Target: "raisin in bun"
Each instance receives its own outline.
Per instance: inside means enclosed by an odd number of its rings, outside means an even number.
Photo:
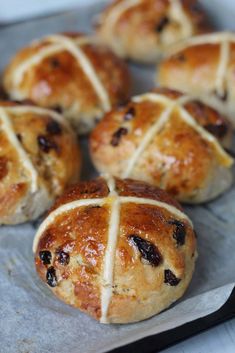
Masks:
[[[163,85],[189,93],[209,104],[224,114],[226,114],[235,128],[235,77],[234,73],[235,67],[235,33],[222,32],[208,35],[200,36],[193,38],[175,46],[171,51],[169,55],[164,59],[159,67],[158,78],[158,82]]]
[[[40,106],[59,110],[72,124],[79,134],[84,134],[90,131],[94,126],[96,121],[102,118],[103,113],[126,100],[129,94],[129,76],[127,67],[123,61],[115,56],[110,50],[98,44],[96,40],[92,37],[80,34],[59,34],[45,37],[40,40],[33,43],[16,54],[6,69],[3,79],[4,89],[12,99],[20,100],[25,99],[30,99]]]
[[[96,180],[80,183],[62,196],[57,202],[39,228],[34,240],[34,246],[36,269],[42,280],[50,286],[54,294],[67,303],[80,309],[103,323],[125,323],[143,320],[158,313],[166,308],[183,295],[191,280],[197,255],[195,235],[190,221],[177,202],[162,190],[144,183],[128,179],[122,180],[106,176]]]
[[[152,92],[135,97],[124,107],[109,112],[93,131],[90,138],[90,150],[93,161],[98,171],[103,173],[108,172],[116,176],[124,178],[128,177],[145,181],[162,188],[174,196],[180,201],[190,203],[197,203],[211,200],[226,190],[232,183],[231,165],[233,161],[223,148],[229,146],[231,139],[231,128],[229,122],[216,111],[189,96],[185,96],[178,92],[162,88],[158,88]]]
[[[208,32],[210,28],[208,21],[203,11],[196,0],[115,0],[104,11],[99,18],[97,22],[97,33],[103,42],[113,49],[115,53],[122,57],[131,59],[145,63],[155,63],[164,52],[167,47],[183,39],[196,34]]]
[[[0,224],[15,224],[35,219],[46,210],[50,207],[56,196],[60,195],[64,190],[66,186],[78,180],[80,168],[80,155],[77,143],[72,131],[61,115],[53,111],[30,105],[26,105],[9,102],[0,102],[0,143],[1,147],[0,152]]]

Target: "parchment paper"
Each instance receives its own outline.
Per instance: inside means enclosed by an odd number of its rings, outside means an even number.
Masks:
[[[219,309],[227,300],[235,284],[234,265],[235,241],[235,186],[231,190],[215,201],[202,206],[192,207],[187,207],[186,211],[193,220],[198,237],[199,256],[193,280],[184,298],[169,309],[159,315],[138,324],[124,325],[103,325],[98,323],[79,311],[64,304],[54,297],[50,290],[39,280],[35,272],[32,251],[32,243],[35,232],[40,220],[36,222],[13,227],[0,227],[0,353],[75,353],[79,352],[94,353],[103,352],[147,336],[167,330],[207,315]],[[96,5],[60,15],[13,26],[0,30],[0,70],[2,70],[12,54],[31,40],[46,34],[61,31],[86,30],[90,29],[89,23],[93,14],[98,12],[101,5]],[[153,69],[132,65],[131,70],[134,76],[133,93],[138,93],[153,87]],[[84,163],[83,178],[90,178],[96,174],[88,158],[85,139],[82,143],[84,150]]]

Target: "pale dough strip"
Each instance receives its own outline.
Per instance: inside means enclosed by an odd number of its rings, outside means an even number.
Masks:
[[[63,205],[59,207],[50,213],[48,216],[42,223],[38,229],[33,242],[33,246],[32,248],[34,253],[36,252],[38,244],[40,237],[47,228],[53,223],[56,218],[66,212],[68,212],[77,208],[87,206],[98,205],[102,206],[105,202],[106,198],[98,198],[96,199],[84,199],[71,202]]]
[[[215,85],[216,92],[217,92],[222,98],[226,91],[225,86],[226,73],[229,63],[230,55],[230,43],[227,41],[225,41],[221,43],[220,52],[220,61],[218,65],[218,68],[216,76]]]
[[[101,314],[100,323],[108,323],[107,319],[110,302],[112,297],[113,275],[114,275],[115,255],[118,237],[119,237],[120,210],[120,199],[116,191],[115,181],[114,178],[108,175],[104,175],[108,187],[110,191],[107,199],[110,203],[110,214],[108,230],[108,236],[106,248],[103,261],[103,272],[101,286]]]
[[[7,113],[18,114],[25,114],[30,113],[37,114],[41,116],[49,116],[51,117],[58,122],[66,126],[66,127],[70,127],[69,126],[68,122],[64,119],[62,115],[52,110],[47,109],[38,107],[36,106],[24,105],[20,105],[18,106],[8,106],[4,107],[4,109]]]
[[[15,148],[20,158],[20,160],[22,164],[29,173],[31,177],[31,188],[32,194],[36,192],[38,188],[38,175],[37,171],[34,167],[32,162],[26,151],[24,149],[22,145],[19,141],[15,134],[14,129],[10,120],[7,113],[3,107],[0,107],[0,119],[2,123],[2,126],[1,126],[3,130],[6,134],[10,142]]]
[[[24,74],[33,66],[37,65],[44,59],[63,50],[67,50],[71,54],[73,55],[91,83],[96,93],[99,98],[102,105],[104,111],[107,111],[111,109],[111,105],[108,93],[98,76],[90,61],[84,53],[80,46],[94,42],[94,38],[89,39],[88,37],[74,39],[61,35],[52,35],[45,38],[44,37],[44,41],[48,41],[52,43],[52,44],[43,48],[36,54],[18,66],[15,70],[13,74],[13,82],[15,87],[19,86],[22,81]],[[15,89],[15,97],[19,97],[22,98],[18,91]],[[39,44],[40,42],[35,43]]]
[[[220,145],[215,137],[204,129],[201,125],[197,123],[195,119],[190,115],[182,105],[193,99],[188,96],[182,96],[175,100],[169,98],[156,93],[149,93],[134,97],[132,100],[137,103],[141,102],[146,101],[157,103],[161,103],[165,104],[165,109],[157,120],[148,130],[142,139],[140,144],[135,151],[122,175],[122,178],[127,178],[131,173],[138,160],[141,155],[146,149],[158,132],[159,133],[161,131],[169,120],[172,112],[174,108],[178,107],[183,116],[182,117],[186,123],[196,130],[204,140],[206,140],[212,144],[220,157],[220,162],[225,166],[229,167],[233,164],[233,160],[223,149]]]

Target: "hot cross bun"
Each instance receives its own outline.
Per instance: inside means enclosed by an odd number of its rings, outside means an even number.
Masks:
[[[176,42],[196,34],[208,32],[211,28],[208,22],[207,17],[196,0],[115,0],[104,11],[99,18],[96,25],[97,33],[103,42],[113,49],[115,53],[122,57],[128,58],[145,63],[155,63],[168,47]]]
[[[53,111],[29,105],[6,102],[0,102],[0,212],[0,224],[15,224],[35,219],[46,210],[50,207],[55,198],[63,192],[66,186],[78,180],[80,169],[80,154],[76,139],[73,133],[68,125],[61,115]]]
[[[127,105],[109,112],[93,131],[90,138],[90,148],[92,159],[98,171],[111,173],[113,175],[124,178],[128,177],[149,182],[166,190],[180,201],[190,203],[197,203],[211,200],[226,190],[232,183],[231,167],[233,160],[223,148],[228,147],[231,141],[231,127],[228,121],[216,111],[191,97],[169,89],[159,88],[149,93],[134,97]]]
[[[103,115],[107,111],[126,100],[129,94],[130,83],[128,69],[124,62],[118,58],[108,49],[100,45],[93,37],[82,34],[77,34],[63,34],[51,35],[34,42],[29,46],[18,52],[7,67],[3,79],[3,85],[6,92],[12,99],[20,100],[25,99],[30,99],[40,106],[57,110],[61,112],[72,124],[79,134],[84,134],[89,132]]]
[[[34,240],[34,246],[36,269],[42,280],[46,282],[56,296],[65,302],[87,313],[102,323],[125,323],[143,320],[158,313],[166,308],[183,295],[191,280],[197,255],[195,234],[191,222],[178,203],[162,190],[144,183],[128,179],[124,180],[104,176],[96,180],[81,183],[72,188],[57,201],[44,221],[39,228]]]
[[[184,92],[189,93],[205,102],[221,112],[222,114],[226,114],[235,128],[235,77],[234,73],[235,67],[235,33],[221,32],[208,35],[199,36],[185,41],[172,48],[167,56],[162,62],[158,68],[157,80],[161,85],[180,90]]]

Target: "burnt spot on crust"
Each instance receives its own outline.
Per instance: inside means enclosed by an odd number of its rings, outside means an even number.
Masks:
[[[51,252],[47,250],[44,250],[39,252],[39,257],[40,259],[44,265],[48,265],[52,263],[51,262],[52,257]]]
[[[185,226],[183,223],[177,220],[172,220],[168,222],[168,223],[175,226],[174,229],[173,234],[173,238],[176,240],[177,244],[177,245],[182,246],[185,244],[186,231]]]
[[[215,96],[221,100],[221,101],[226,102],[228,98],[228,91],[226,90],[225,89],[223,93],[220,93],[216,90],[213,91],[213,92]]]
[[[49,153],[51,149],[58,151],[58,146],[55,142],[50,140],[47,136],[43,135],[39,135],[37,138],[39,148],[44,152],[47,153]]]
[[[160,265],[162,261],[162,256],[156,246],[152,243],[136,235],[131,235],[128,237],[131,243],[135,245],[138,249],[140,253],[142,258],[145,260],[150,264],[155,267]]]
[[[112,146],[116,147],[117,146],[118,146],[122,137],[122,136],[127,135],[128,131],[126,128],[122,127],[118,129],[112,136],[111,142],[110,142]]]
[[[57,121],[53,120],[52,120],[50,121],[49,121],[46,127],[47,132],[52,135],[60,135],[62,133],[62,129],[60,125]]]
[[[161,18],[159,22],[156,24],[155,29],[156,32],[161,33],[164,29],[169,23],[170,22],[169,18],[165,16],[166,17]]]
[[[180,283],[181,279],[177,278],[171,270],[168,269],[164,271],[164,283],[169,285],[172,286],[176,286]]]
[[[216,124],[208,124],[203,127],[209,132],[215,136],[219,138],[223,138],[227,133],[228,131],[228,127],[224,122],[220,122]]]
[[[6,157],[2,156],[0,158],[0,180],[2,180],[8,173],[8,168],[7,163],[8,165],[8,159]]]
[[[133,119],[135,115],[136,112],[134,107],[130,107],[126,112],[124,116],[124,121],[129,121]]]
[[[60,67],[60,63],[58,59],[56,58],[51,58],[50,60],[50,64],[52,68],[56,68]]]
[[[70,260],[70,255],[66,252],[61,249],[57,249],[56,254],[58,262],[62,265],[64,265],[64,266],[69,264]]]
[[[52,266],[48,268],[46,275],[47,284],[52,287],[58,286],[57,285],[57,278],[55,268]]]

